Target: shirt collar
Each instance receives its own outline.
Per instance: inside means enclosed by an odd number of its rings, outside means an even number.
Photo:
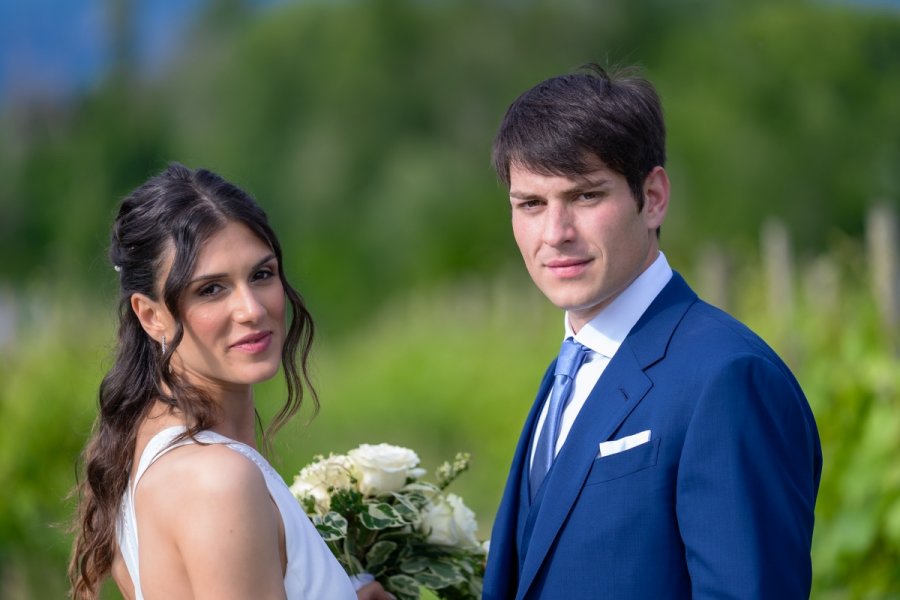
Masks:
[[[612,358],[630,331],[656,297],[671,279],[673,272],[662,251],[652,264],[645,270],[605,308],[575,334],[570,326],[567,312],[564,319],[565,336],[570,337],[594,351],[608,358]]]

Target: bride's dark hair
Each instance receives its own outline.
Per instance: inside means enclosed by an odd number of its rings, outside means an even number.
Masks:
[[[103,578],[109,573],[116,551],[116,524],[120,503],[127,486],[134,454],[137,428],[157,399],[182,413],[189,428],[184,436],[192,436],[216,423],[216,406],[202,390],[192,386],[169,367],[173,353],[184,335],[179,303],[194,268],[199,250],[205,241],[231,221],[244,224],[271,248],[278,260],[278,273],[292,311],[282,351],[282,363],[287,385],[287,400],[262,434],[264,448],[274,433],[299,409],[306,387],[317,410],[318,401],[309,380],[307,363],[314,332],[313,321],[301,298],[284,277],[281,246],[264,213],[250,195],[208,170],[192,170],[175,163],[147,181],[123,200],[112,230],[109,257],[119,277],[119,328],[115,361],[99,388],[99,413],[83,455],[84,474],[75,489],[80,501],[74,525],[76,534],[69,572],[74,598],[96,598]],[[177,327],[165,350],[144,331],[129,302],[136,292],[157,300],[162,262],[171,247],[174,251],[171,269],[162,287],[162,298]],[[299,372],[296,356],[300,351]]]

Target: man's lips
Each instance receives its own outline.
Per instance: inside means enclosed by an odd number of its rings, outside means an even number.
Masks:
[[[564,259],[556,259],[545,262],[544,266],[550,270],[555,276],[565,278],[578,276],[586,270],[592,259],[586,259],[566,258]]]
[[[575,258],[566,258],[564,259],[556,259],[545,262],[545,266],[552,268],[563,268],[578,265],[585,264],[590,261],[590,259],[584,258],[579,259]]]
[[[243,337],[229,347],[250,352],[259,352],[268,348],[272,338],[272,331],[267,331],[250,334]]]

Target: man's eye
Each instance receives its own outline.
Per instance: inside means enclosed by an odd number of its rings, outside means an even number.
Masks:
[[[518,204],[519,208],[527,209],[531,209],[539,207],[542,203],[538,200],[526,200],[528,201],[523,201]]]

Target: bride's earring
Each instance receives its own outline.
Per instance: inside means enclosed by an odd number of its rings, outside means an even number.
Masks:
[[[163,335],[161,340],[161,344],[162,354],[165,355],[167,348],[166,336],[164,335]]]

